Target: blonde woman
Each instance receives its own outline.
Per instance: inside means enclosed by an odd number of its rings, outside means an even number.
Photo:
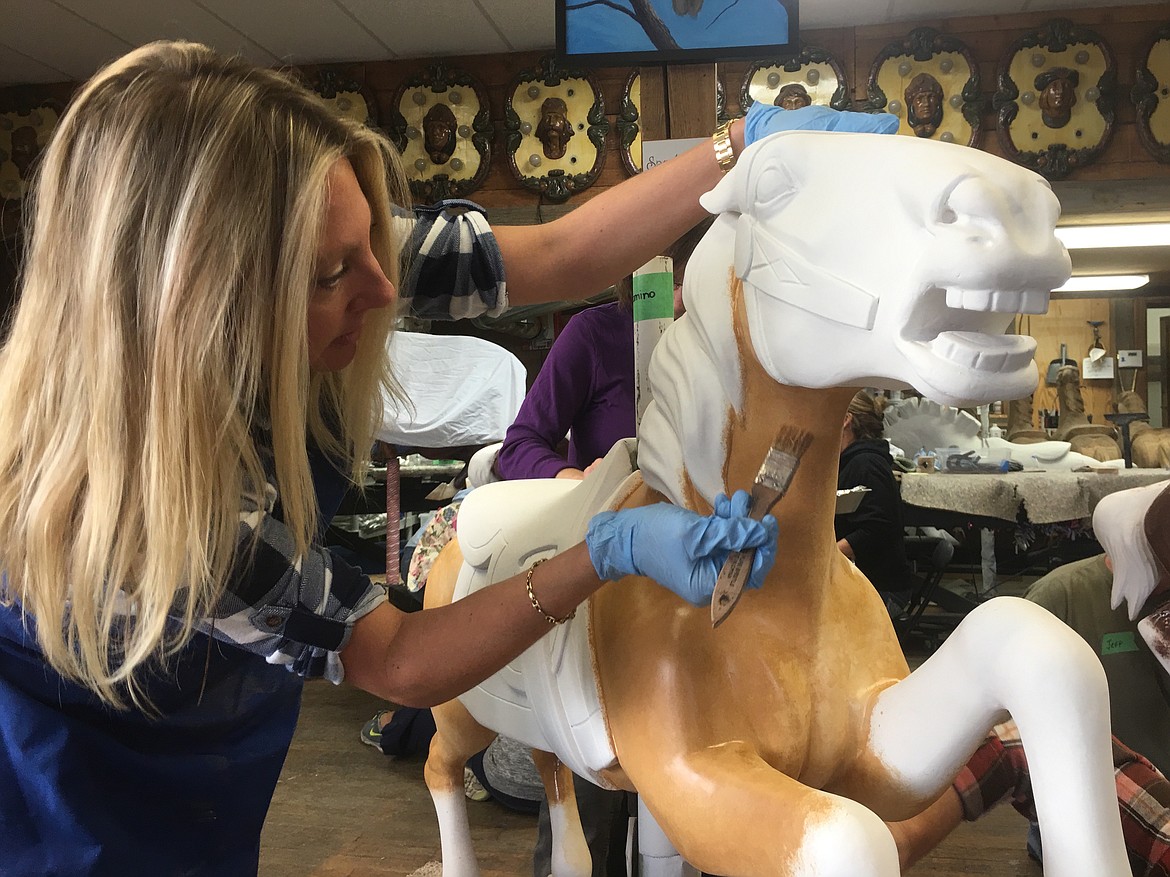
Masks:
[[[746,495],[723,501],[709,519],[669,506],[597,516],[584,542],[538,568],[445,608],[405,615],[388,605],[380,588],[321,548],[317,536],[371,445],[396,286],[426,315],[467,316],[543,299],[587,295],[630,271],[702,217],[696,196],[715,182],[721,170],[709,145],[591,201],[557,224],[490,231],[480,213],[394,216],[390,205],[409,203],[395,152],[379,134],[334,117],[314,96],[284,77],[190,44],[160,43],[134,50],[81,87],[45,152],[34,189],[19,305],[0,359],[0,736],[0,871],[16,874],[255,873],[262,822],[295,724],[303,677],[344,680],[401,704],[428,705],[454,697],[516,656],[606,581],[638,571],[697,603],[709,600],[717,569],[729,550],[758,546],[757,582],[774,556],[775,526],[746,518]],[[626,221],[635,203],[655,203],[656,227]],[[400,282],[399,252],[415,256]]]
[[[0,360],[0,872],[17,874],[243,874],[256,872],[261,825],[295,725],[303,677],[346,681],[399,704],[430,705],[456,696],[518,655],[607,581],[638,573],[699,605],[709,601],[718,569],[730,550],[759,548],[749,586],[758,585],[775,555],[776,521],[747,519],[748,494],[719,499],[710,518],[664,504],[594,517],[584,541],[544,564],[447,607],[405,615],[390,606],[380,588],[321,548],[317,536],[349,483],[360,475],[379,411],[392,304],[399,295],[427,316],[464,317],[546,299],[583,297],[627,274],[703,217],[697,196],[712,187],[748,139],[781,127],[886,128],[880,116],[771,110],[718,130],[716,139],[599,195],[555,223],[491,230],[480,212],[391,210],[409,203],[396,153],[381,135],[334,116],[315,96],[285,77],[188,43],[157,43],[130,52],[80,88],[46,148],[32,190],[20,300]],[[630,219],[654,203],[654,225]]]

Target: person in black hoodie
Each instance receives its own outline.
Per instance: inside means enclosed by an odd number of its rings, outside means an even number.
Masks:
[[[889,445],[883,435],[883,418],[884,398],[876,399],[860,390],[850,403],[842,428],[838,481],[838,490],[862,486],[868,488],[855,512],[835,516],[835,532],[840,550],[857,565],[883,598],[892,616],[897,617],[904,609],[912,587],[912,576],[903,545],[904,532],[899,489],[894,477]]]

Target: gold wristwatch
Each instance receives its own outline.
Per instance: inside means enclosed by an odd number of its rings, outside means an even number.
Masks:
[[[733,168],[736,162],[736,158],[730,136],[730,130],[733,120],[729,120],[720,124],[715,130],[712,136],[715,156],[721,170],[725,173]]]

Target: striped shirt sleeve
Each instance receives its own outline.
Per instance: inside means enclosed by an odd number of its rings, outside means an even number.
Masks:
[[[313,545],[306,554],[297,555],[292,534],[272,513],[276,500],[276,489],[269,483],[262,498],[246,499],[240,518],[239,540],[240,554],[226,590],[212,616],[200,620],[199,631],[263,657],[270,663],[281,665],[306,678],[324,678],[336,683],[343,681],[344,669],[338,655],[349,639],[354,623],[387,600],[385,591],[357,569],[335,558],[327,549]]]
[[[410,301],[412,312],[418,317],[430,319],[460,319],[481,316],[498,316],[506,310],[508,305],[502,256],[482,208],[470,201],[448,200],[429,207],[416,207],[412,214],[396,213],[395,220],[410,224],[400,232],[408,241],[404,248],[404,262],[399,293],[402,298]]]

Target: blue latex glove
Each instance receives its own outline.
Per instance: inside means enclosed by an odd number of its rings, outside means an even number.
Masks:
[[[616,580],[628,575],[641,575],[655,580],[689,602],[697,606],[709,604],[720,569],[730,551],[756,549],[747,588],[759,588],[776,557],[778,526],[775,518],[769,515],[759,522],[747,517],[750,501],[749,493],[740,490],[729,499],[722,495],[716,497],[714,514],[706,517],[676,506],[664,503],[615,512],[602,512],[591,519],[585,539],[591,560],[599,576],[605,580]]]
[[[867,113],[848,111],[840,111],[821,105],[814,105],[792,110],[787,110],[757,100],[750,107],[745,117],[744,138],[746,146],[776,132],[798,130],[838,131],[842,132],[892,134],[899,128],[899,118],[889,113]]]

